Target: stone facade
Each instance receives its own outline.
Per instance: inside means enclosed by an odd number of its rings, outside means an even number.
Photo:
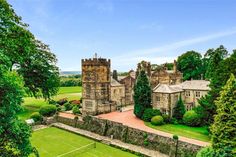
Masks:
[[[205,96],[210,89],[208,85],[209,85],[210,81],[200,80],[193,80],[189,81],[186,81],[180,84],[176,85],[172,85],[160,84],[156,86],[153,90],[152,99],[152,103],[154,108],[160,109],[161,112],[170,115],[171,117],[173,113],[173,109],[177,103],[178,100],[180,96],[181,96],[186,108],[186,110],[191,110],[195,107],[199,105],[198,101],[201,97]]]
[[[132,105],[134,104],[133,95],[133,90],[135,82],[135,73],[134,71],[130,71],[128,75],[129,76],[121,77],[118,78],[119,82],[125,86],[125,99],[124,104],[127,105]]]
[[[154,88],[159,84],[164,84],[173,85],[180,84],[182,81],[182,77],[183,77],[181,72],[177,70],[177,67],[175,59],[174,61],[173,70],[167,70],[167,66],[166,68],[165,66],[159,69],[157,69],[153,71],[152,72],[151,76],[151,80],[150,80],[152,88]]]
[[[111,90],[111,85],[110,87],[111,82],[110,71],[110,63],[111,65],[110,59],[99,58],[95,57],[95,58],[86,59],[82,59],[82,88],[83,86],[82,94],[83,102],[82,107],[83,113],[87,114],[91,114],[93,115],[101,113],[114,111],[116,108],[115,104],[111,102],[110,94]]]
[[[117,103],[118,106],[124,105],[125,103],[125,85],[120,83],[114,79],[112,77],[111,79],[111,100]]]

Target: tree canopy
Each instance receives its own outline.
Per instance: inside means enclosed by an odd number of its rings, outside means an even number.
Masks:
[[[177,66],[178,70],[182,72],[183,74],[183,79],[186,80],[197,79],[201,79],[201,75],[203,74],[202,57],[200,53],[193,51],[187,51],[187,52],[178,57],[177,62]]]
[[[231,75],[225,86],[223,87],[219,97],[218,98],[216,102],[217,109],[216,111],[216,115],[214,118],[214,122],[212,126],[211,125],[212,141],[212,146],[216,154],[215,156],[236,156],[236,79],[235,77],[232,73]]]
[[[0,118],[0,152],[1,156],[22,157],[29,156],[34,150],[30,143],[29,138],[31,134],[31,130],[25,122],[18,120],[16,113],[20,111],[25,91],[36,97],[43,97],[49,100],[51,96],[56,94],[59,86],[59,73],[58,68],[56,65],[56,56],[52,53],[47,45],[36,39],[32,33],[27,29],[28,25],[22,22],[21,18],[14,11],[11,5],[8,4],[6,0],[0,0]]]
[[[220,47],[214,50],[215,49],[211,49],[206,53],[209,53],[211,57],[209,59],[209,63],[207,71],[207,75],[206,75],[210,81],[210,85],[209,85],[211,89],[206,96],[200,99],[199,102],[202,107],[204,111],[204,115],[205,115],[204,119],[206,123],[211,124],[213,121],[213,116],[216,112],[215,100],[219,97],[219,94],[222,89],[223,86],[225,85],[231,74],[231,73],[235,75],[236,73],[236,51],[234,50],[232,54],[227,58],[225,57],[228,55],[228,51],[222,46],[220,46]],[[214,60],[215,62],[212,61]]]

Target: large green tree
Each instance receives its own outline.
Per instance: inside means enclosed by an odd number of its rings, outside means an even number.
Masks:
[[[219,97],[216,102],[217,109],[216,111],[216,115],[214,118],[214,122],[212,126],[211,125],[212,141],[212,146],[216,154],[214,155],[219,157],[224,156],[231,157],[236,156],[236,79],[232,73],[231,75],[225,86],[223,87]]]
[[[227,58],[225,57],[228,55],[228,51],[222,46],[218,47],[220,48],[215,49],[211,49],[207,52],[210,57],[209,59],[209,63],[207,71],[207,77],[210,81],[210,85],[209,85],[211,89],[206,96],[200,99],[199,102],[202,108],[204,117],[203,118],[205,123],[211,124],[213,121],[213,116],[216,112],[216,108],[215,101],[218,96],[219,98],[219,94],[222,89],[222,88],[226,83],[229,78],[231,73],[236,74],[236,63],[235,65],[236,59],[236,51],[234,50],[232,54]]]
[[[23,96],[25,91],[36,97],[43,97],[49,100],[51,96],[56,94],[59,84],[59,72],[56,66],[56,59],[55,55],[51,53],[47,45],[44,44],[40,41],[36,40],[34,36],[27,28],[28,25],[22,22],[20,17],[16,15],[11,5],[8,4],[6,0],[0,0],[0,118],[0,156],[22,157],[26,157],[34,150],[30,143],[29,138],[31,134],[31,131],[27,124],[17,119],[16,113],[20,111]]]
[[[144,70],[143,71],[142,69],[137,78],[136,83],[134,87],[134,104],[135,102],[134,109],[134,113],[138,118],[142,118],[144,111],[147,108],[151,108],[151,89],[149,81],[146,74]]]
[[[202,75],[204,70],[203,69],[202,57],[200,53],[193,51],[187,51],[187,52],[178,57],[177,62],[177,66],[178,70],[182,72],[183,74],[183,78],[184,80],[197,79],[201,79]]]

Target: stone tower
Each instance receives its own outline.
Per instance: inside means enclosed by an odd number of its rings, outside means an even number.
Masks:
[[[83,113],[93,115],[99,114],[100,113],[111,112],[112,108],[112,105],[110,99],[110,86],[111,82],[110,71],[110,59],[99,58],[98,59],[96,53],[94,58],[86,59],[82,59],[82,85],[83,89],[82,94],[83,104],[82,102]]]

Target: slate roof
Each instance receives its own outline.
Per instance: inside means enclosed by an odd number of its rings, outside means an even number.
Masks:
[[[162,84],[158,84],[153,90],[153,92],[162,93],[170,93],[168,94],[172,93],[183,92],[185,90],[202,90],[206,91],[210,90],[209,84],[211,83],[209,81],[201,80],[192,80],[190,81],[186,81],[178,85],[172,85]]]
[[[111,77],[111,86],[122,86],[122,84],[121,84],[117,81]]]
[[[210,81],[202,80],[192,80],[190,81],[186,81],[182,83],[181,84],[182,88],[186,90],[186,89],[189,90],[187,89],[192,90],[210,90],[209,83],[210,85]]]
[[[168,93],[168,94],[172,93],[183,92],[183,90],[180,85],[172,85],[162,84],[158,84],[153,90],[153,92],[162,93]]]

